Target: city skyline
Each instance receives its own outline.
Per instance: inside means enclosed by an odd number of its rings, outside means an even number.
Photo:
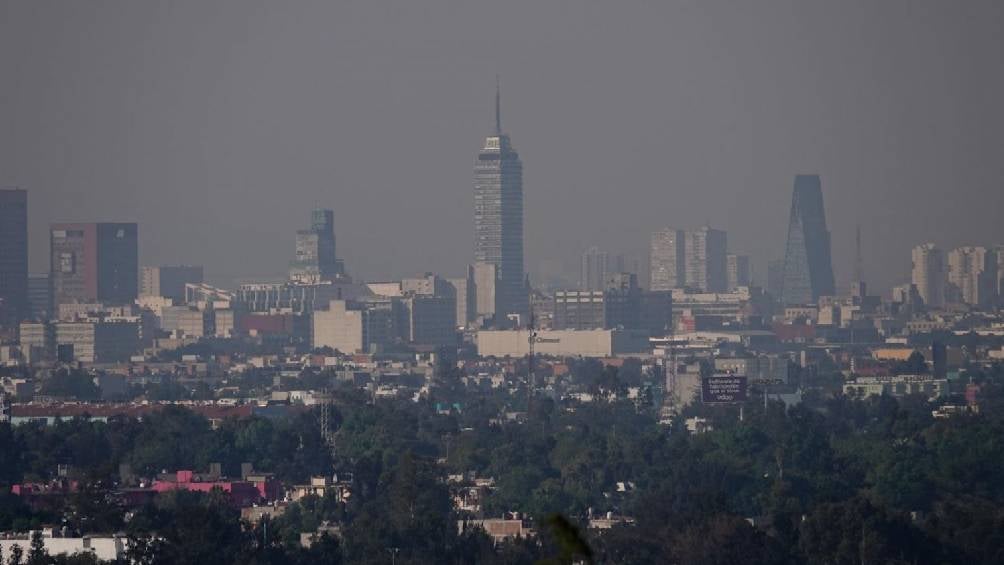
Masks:
[[[430,270],[459,276],[469,255],[469,149],[483,136],[484,106],[496,71],[508,80],[508,120],[533,176],[527,178],[526,266],[536,282],[558,275],[575,282],[582,251],[594,243],[611,252],[645,253],[652,229],[707,220],[740,238],[733,252],[751,256],[756,273],[782,251],[790,175],[811,171],[824,177],[838,289],[853,279],[855,224],[862,224],[864,272],[877,292],[908,280],[910,250],[919,242],[934,240],[946,249],[966,245],[997,246],[1004,236],[991,211],[1004,207],[994,133],[1003,125],[994,104],[1004,87],[985,72],[993,67],[992,32],[1001,26],[1000,10],[981,7],[964,37],[951,34],[961,14],[933,3],[904,16],[896,7],[802,7],[796,16],[776,4],[764,4],[755,18],[732,20],[721,6],[697,14],[672,6],[629,15],[606,7],[575,14],[542,7],[532,20],[518,5],[503,11],[474,7],[452,14],[436,9],[389,21],[365,8],[261,9],[244,22],[253,29],[298,29],[287,41],[259,33],[240,51],[231,47],[239,32],[221,8],[197,14],[183,5],[164,11],[143,37],[133,35],[150,8],[63,7],[82,22],[76,44],[50,30],[57,12],[40,3],[32,8],[5,5],[3,62],[14,71],[14,87],[0,111],[11,134],[0,140],[2,184],[30,190],[30,271],[46,267],[46,227],[50,222],[114,219],[140,222],[143,264],[204,263],[209,279],[221,282],[285,274],[293,231],[302,227],[302,209],[333,208],[347,265],[366,279],[390,278]],[[591,41],[604,22],[635,31],[623,41]],[[629,56],[655,71],[641,76],[613,65]],[[507,25],[473,35],[463,23],[487,19]],[[114,41],[147,41],[150,50],[114,51]],[[725,60],[678,48],[687,44],[730,54]],[[860,46],[845,41],[851,22],[862,22]],[[953,103],[960,89],[968,94],[965,106]],[[398,57],[400,65],[372,64]],[[758,36],[774,38],[746,48]],[[176,41],[186,29],[193,41]]]
[[[268,0],[90,1],[0,1],[0,428],[0,565],[194,564],[559,563],[662,564],[989,563],[1004,555],[1004,539],[992,534],[1004,519],[1004,160],[1001,62],[1004,3],[998,0],[781,1],[672,0],[654,4],[508,2],[276,2]]]

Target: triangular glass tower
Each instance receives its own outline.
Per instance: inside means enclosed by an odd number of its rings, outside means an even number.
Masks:
[[[835,285],[831,259],[830,234],[826,226],[820,177],[816,175],[797,175],[795,180],[784,263],[784,271],[781,292],[781,303],[785,305],[814,304],[821,296],[834,295]]]

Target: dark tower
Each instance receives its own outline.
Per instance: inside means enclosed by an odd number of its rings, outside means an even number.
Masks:
[[[784,269],[781,292],[781,303],[787,305],[815,303],[820,296],[835,294],[835,285],[831,259],[830,235],[826,225],[820,177],[816,175],[797,175],[795,179],[784,263]]]
[[[18,189],[0,190],[0,326],[9,323],[13,324],[27,315],[28,255],[27,210],[27,191]]]

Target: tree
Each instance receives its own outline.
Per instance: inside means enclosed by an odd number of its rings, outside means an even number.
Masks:
[[[894,369],[895,374],[924,374],[928,372],[927,364],[924,355],[918,351],[914,351],[905,361],[898,363]]]
[[[856,496],[845,501],[818,505],[800,525],[799,550],[805,562],[812,564],[840,564],[855,565],[861,563],[928,563],[937,562],[938,548],[930,539],[912,525],[904,516],[891,514],[861,496]]]
[[[555,513],[545,518],[545,524],[550,535],[556,543],[558,551],[557,556],[537,562],[543,565],[568,565],[581,562],[593,564],[593,552],[577,528],[562,515]]]
[[[8,562],[8,565],[23,565],[23,550],[20,545],[14,545],[11,549],[11,555]]]
[[[92,376],[85,371],[78,369],[61,369],[55,373],[41,385],[41,394],[50,396],[74,398],[85,401],[100,400],[102,391],[94,384]]]
[[[27,561],[27,565],[47,565],[50,560],[47,552],[45,548],[44,540],[41,531],[36,530],[31,533],[30,547]]]
[[[764,564],[784,563],[784,555],[768,537],[755,529],[745,520],[736,516],[718,514],[691,526],[671,537],[670,552],[677,562],[693,565],[725,565],[735,563]]]

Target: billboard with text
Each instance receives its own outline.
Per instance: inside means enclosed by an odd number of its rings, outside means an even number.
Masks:
[[[702,378],[702,402],[708,404],[738,403],[747,401],[748,385],[747,377],[728,374],[719,374]]]

